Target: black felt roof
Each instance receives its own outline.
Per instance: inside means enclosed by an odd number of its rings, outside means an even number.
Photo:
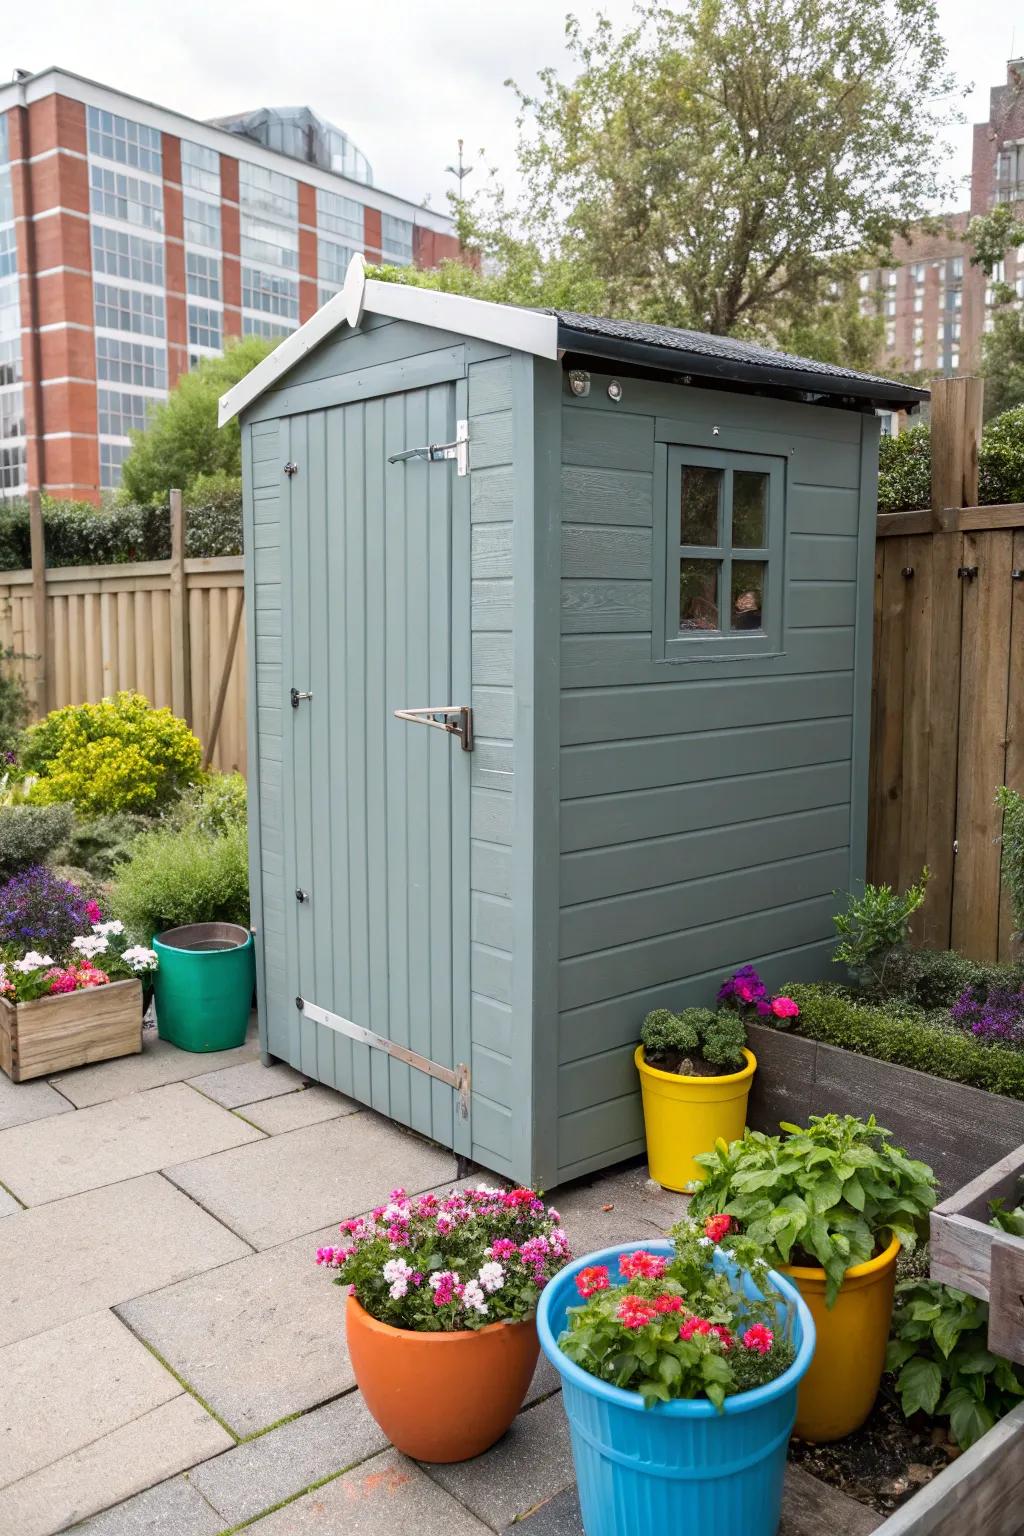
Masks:
[[[605,318],[566,310],[552,309],[559,323],[559,345],[570,352],[621,360],[682,373],[853,398],[889,406],[911,406],[929,398],[928,391],[893,380],[783,353],[742,340],[641,322]]]

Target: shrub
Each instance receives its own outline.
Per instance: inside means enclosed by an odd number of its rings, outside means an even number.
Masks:
[[[13,758],[20,743],[21,735],[29,717],[28,698],[22,677],[13,669],[12,663],[24,659],[11,647],[0,649],[0,758]]]
[[[73,827],[73,813],[70,804],[46,805],[0,805],[0,879],[6,880],[16,873],[33,865],[42,864],[51,852],[65,842]]]
[[[196,828],[165,824],[141,835],[133,845],[127,859],[116,867],[111,895],[112,910],[128,929],[146,939],[165,928],[200,922],[225,921],[249,927],[248,853],[246,828],[238,823],[215,837]]]
[[[57,501],[44,497],[42,502],[47,566],[53,568],[169,559],[170,553],[170,521],[166,489],[154,504],[141,504],[124,499],[102,508],[86,502]],[[186,515],[185,554],[191,558],[242,553],[242,489],[239,477],[222,474],[201,476],[184,500]],[[0,569],[27,569],[31,562],[28,510],[26,504],[12,503],[0,506]]]
[[[700,1045],[700,1035],[694,1015],[702,1015],[714,1019],[709,1010],[690,1009],[677,1016],[667,1009],[660,1009],[647,1014],[641,1030],[641,1041],[645,1049],[645,1059],[650,1059],[653,1064],[667,1059],[674,1053],[685,1055],[698,1050]]]
[[[26,770],[40,774],[30,798],[39,804],[66,799],[85,815],[117,810],[159,811],[171,804],[199,773],[202,746],[186,724],[165,708],[155,709],[139,693],[123,692],[94,704],[84,704],[55,710],[26,733],[22,760]]]
[[[894,436],[882,437],[879,448],[878,510],[885,513],[925,508],[930,505],[931,485],[930,426],[926,423],[919,423]]]
[[[153,828],[152,818],[134,811],[112,811],[84,818],[72,818],[68,833],[56,851],[55,861],[71,866],[89,877],[88,884],[109,879],[116,865],[126,858],[135,839],[142,831]],[[50,806],[35,808],[51,810],[62,808],[58,802]]]
[[[247,824],[247,785],[244,776],[238,772],[226,773],[207,773],[184,794],[175,813],[175,818],[181,825],[191,825],[209,833],[224,833],[230,826]]]
[[[984,429],[979,454],[979,499],[982,504],[1000,504],[1021,502],[1024,498],[1024,407],[1018,406],[1001,413],[988,422]]]
[[[676,1015],[665,1009],[655,1010],[646,1017],[640,1033],[646,1060],[664,1070],[686,1073],[693,1068],[689,1058],[699,1053],[706,1064],[731,1070],[743,1066],[742,1050],[746,1040],[746,1027],[737,1014],[716,1014],[713,1010],[704,1008],[689,1008]]]
[[[0,947],[15,950],[20,955],[27,949],[44,949],[56,958],[67,952],[74,937],[88,931],[93,921],[99,920],[100,914],[77,886],[60,878],[46,867],[35,865],[17,874],[0,887]]]
[[[893,952],[886,965],[886,992],[889,997],[902,999],[925,1010],[950,1008],[967,988],[986,992],[995,987],[1018,987],[1024,980],[1024,968],[1017,966],[1003,966],[975,961],[952,950],[936,951],[904,947]]]
[[[703,1030],[702,1053],[708,1063],[729,1068],[739,1068],[743,1063],[743,1051],[747,1037],[746,1028],[741,1018],[737,1014],[722,1011],[714,1015]]]
[[[1001,876],[1010,897],[1016,931],[1014,937],[1019,940],[1024,932],[1024,797],[1020,793],[1001,785],[996,792],[996,802],[1002,813],[1001,854]]]
[[[836,915],[833,920],[840,941],[836,946],[833,958],[838,963],[846,964],[862,984],[880,993],[885,993],[887,971],[892,955],[905,946],[910,934],[910,919],[924,902],[929,871],[925,868],[919,881],[901,895],[886,884],[874,885],[866,882],[862,896],[848,895],[847,910]]]

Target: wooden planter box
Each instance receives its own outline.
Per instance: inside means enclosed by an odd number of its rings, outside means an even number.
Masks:
[[[988,1344],[992,1352],[1024,1365],[1024,1240],[990,1226],[990,1202],[1000,1197],[1010,1209],[1017,1205],[1020,1176],[1024,1173],[1024,1145],[996,1163],[932,1211],[930,1221],[930,1277],[989,1302]]]
[[[142,1009],[142,988],[138,979],[130,979],[15,1005],[0,997],[0,1066],[15,1083],[48,1075],[62,1070],[141,1051]]]
[[[875,1536],[971,1536],[982,1531],[987,1536],[1017,1536],[1021,1529],[1021,1502],[1024,1497],[1024,1404],[1019,1404],[982,1438],[875,1529]]]

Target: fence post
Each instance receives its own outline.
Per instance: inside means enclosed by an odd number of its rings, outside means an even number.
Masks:
[[[966,505],[978,504],[978,451],[982,426],[983,379],[971,377],[955,377],[933,381],[931,403],[932,511],[932,563],[926,847],[931,879],[923,916],[923,939],[928,947],[949,948],[951,938],[955,854],[962,631],[962,583],[957,572],[962,563],[963,537],[958,530],[959,512]]]
[[[45,537],[40,491],[34,490],[29,493],[30,538],[34,643],[35,647],[35,675],[32,693],[36,716],[41,717],[48,711],[47,643],[47,603]]]
[[[171,693],[172,691],[172,712],[192,724],[191,680],[188,599],[185,570],[185,516],[181,490],[173,489],[169,492],[171,533],[170,588]]]

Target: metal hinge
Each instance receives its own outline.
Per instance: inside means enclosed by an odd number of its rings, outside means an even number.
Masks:
[[[312,700],[313,696],[312,691],[302,691],[293,686],[290,690],[290,699],[291,707],[296,710],[298,709],[300,702]]]
[[[443,730],[460,738],[462,749],[468,752],[473,750],[473,709],[465,706],[445,706],[394,710],[395,718],[414,723],[420,723]]]
[[[406,450],[389,457],[388,462],[392,464],[413,459],[423,459],[429,462],[435,462],[455,459],[457,466],[457,476],[465,476],[468,471],[468,420],[459,419],[456,424],[456,439],[450,444],[430,444],[423,447]]]
[[[441,1065],[398,1043],[390,1040],[312,1003],[300,996],[296,996],[295,1005],[303,1015],[351,1039],[387,1053],[394,1058],[452,1087],[457,1093],[458,1111],[461,1119],[469,1120],[471,1078],[470,1067],[464,1063],[459,1063],[453,1068]]]

